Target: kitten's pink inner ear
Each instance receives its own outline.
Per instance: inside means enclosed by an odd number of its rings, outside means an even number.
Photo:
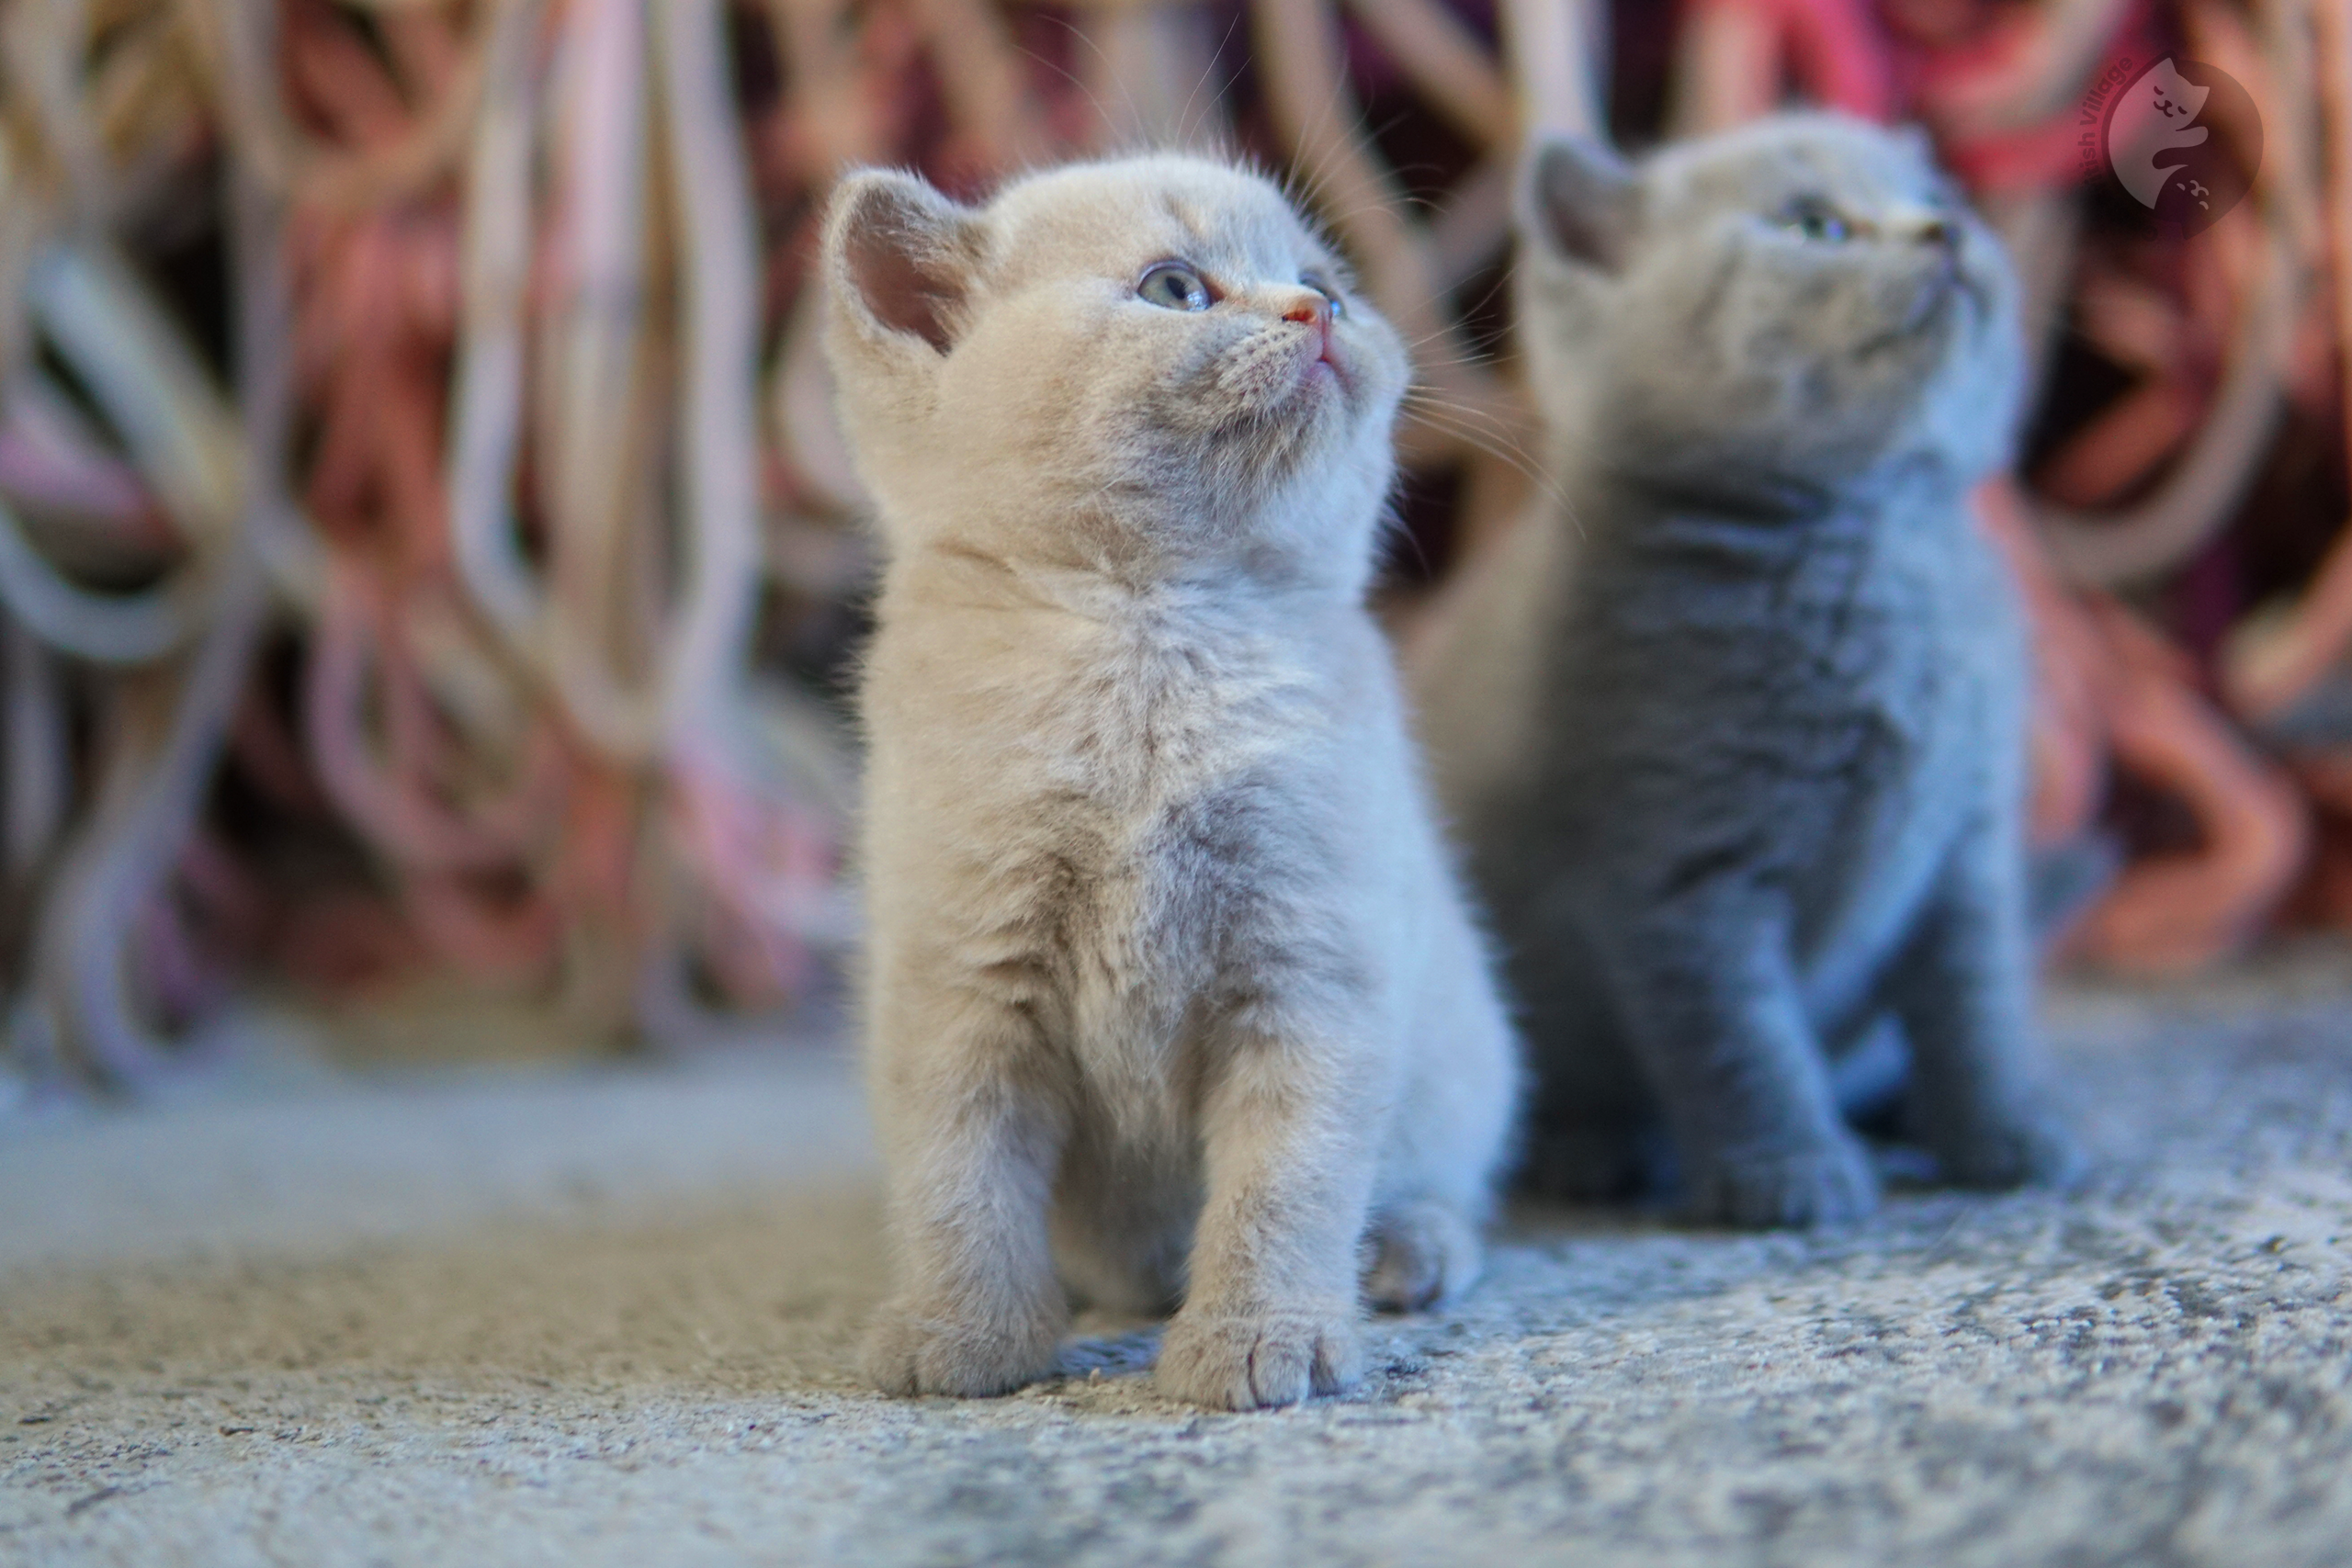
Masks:
[[[1639,184],[1623,161],[1605,146],[1582,138],[1562,138],[1544,143],[1536,154],[1530,182],[1532,215],[1553,247],[1569,259],[1612,272],[1622,265],[1631,249],[1639,209]]]
[[[884,327],[920,337],[943,355],[949,351],[966,298],[969,252],[965,220],[944,199],[927,190],[882,187],[861,192],[844,227],[842,241],[844,267],[867,309]]]

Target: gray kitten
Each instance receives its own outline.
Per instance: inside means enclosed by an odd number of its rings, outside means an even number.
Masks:
[[[2007,454],[2020,379],[2012,276],[1995,239],[1950,193],[1917,141],[1834,117],[1781,117],[1627,166],[1592,144],[1558,141],[1536,150],[1522,183],[1520,319],[1570,506],[1526,525],[1464,585],[1433,633],[1419,693],[1442,795],[1466,833],[1524,1004],[1539,1087],[1532,1146],[1539,1183],[1587,1193],[1627,1179],[1641,1127],[1664,1116],[1696,1213],[1744,1224],[1804,1224],[1861,1215],[1876,1203],[1874,1168],[1841,1115],[1908,1043],[1907,1124],[1951,1182],[1996,1188],[2063,1173],[2072,1157],[2031,1086],[2032,977],[2021,840],[2025,644],[2005,571],[1970,516],[1964,492]]]

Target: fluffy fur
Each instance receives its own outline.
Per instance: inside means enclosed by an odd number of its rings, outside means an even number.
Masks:
[[[2024,648],[2008,581],[1967,511],[1965,491],[2007,452],[2019,378],[2011,275],[1996,242],[1939,180],[1918,141],[1832,117],[1788,117],[1661,153],[1637,168],[1574,141],[1538,148],[1522,180],[1520,318],[1568,503],[1526,524],[1460,592],[1432,640],[1420,684],[1441,795],[1464,827],[1524,1007],[1537,1088],[1532,1147],[1538,1185],[1590,1195],[1627,1186],[1642,1168],[1642,1129],[1663,1120],[1690,1205],[1702,1216],[1749,1224],[1804,1224],[1860,1215],[1878,1196],[1872,1162],[1840,1114],[1907,1074],[1906,1123],[1951,1182],[1996,1187],[2064,1171],[2071,1160],[2032,1084],[2031,973],[2020,843]]]
[[[873,1099],[886,1145],[899,1282],[868,1342],[874,1381],[897,1393],[1000,1394],[1050,1370],[1072,1294],[1114,1307],[1175,1312],[1156,1374],[1173,1393],[1217,1408],[1282,1404],[1352,1381],[1362,1298],[1393,1309],[1427,1305],[1471,1279],[1515,1084],[1514,1046],[1484,949],[1430,823],[1404,727],[1391,654],[1363,604],[1391,467],[1390,431],[1408,362],[1395,333],[1344,288],[1340,265],[1265,181],[1207,162],[1160,156],[1042,173],[969,209],[903,174],[861,173],[842,186],[825,238],[831,354],[855,461],[876,500],[888,558],[862,697],[870,746],[863,852],[871,936],[865,998]],[[1171,258],[1194,267],[1215,298],[1201,310],[1161,308],[1137,292],[1148,269]]]

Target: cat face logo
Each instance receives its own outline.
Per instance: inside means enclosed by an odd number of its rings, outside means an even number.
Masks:
[[[2086,149],[2092,122],[2104,118],[2097,141],[2108,171],[2155,231],[2186,237],[2210,227],[2244,197],[2258,168],[2261,151],[2261,123],[2250,97],[2234,80],[2208,64],[2168,57],[2131,76],[2129,62],[2119,62],[2095,84],[2083,116]]]

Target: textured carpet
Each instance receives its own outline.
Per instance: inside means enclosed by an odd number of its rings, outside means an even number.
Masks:
[[[2304,960],[2223,986],[2157,996],[2072,992],[2052,1008],[2060,1058],[2100,1168],[2091,1190],[2068,1199],[1901,1196],[1870,1226],[1802,1238],[1684,1231],[1638,1214],[1543,1211],[1516,1215],[1486,1282],[1453,1312],[1374,1325],[1371,1379],[1357,1397],[1267,1416],[1212,1416],[1161,1403],[1139,1375],[1150,1337],[1095,1325],[1062,1380],[992,1404],[890,1403],[858,1389],[844,1359],[879,1284],[872,1168],[848,1075],[830,1058],[263,1089],[130,1111],[0,1121],[0,1562],[236,1563],[1405,1563],[2335,1564],[2352,1561],[2352,988],[2341,959]]]

